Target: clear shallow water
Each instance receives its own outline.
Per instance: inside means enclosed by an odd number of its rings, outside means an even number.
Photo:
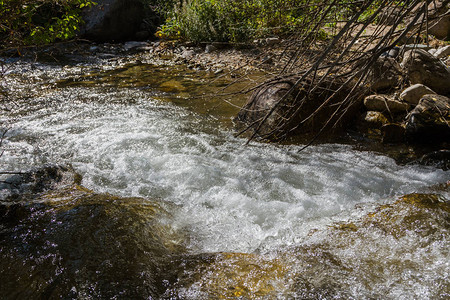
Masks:
[[[2,158],[4,168],[14,170],[37,166],[43,163],[71,163],[83,176],[83,185],[96,191],[125,196],[157,197],[178,205],[174,227],[188,230],[193,233],[190,247],[193,252],[231,251],[248,253],[274,249],[279,246],[296,245],[311,229],[325,227],[337,220],[346,220],[355,213],[354,205],[381,203],[396,196],[419,191],[431,185],[444,182],[449,179],[449,173],[435,168],[416,166],[397,166],[392,159],[367,152],[353,151],[350,146],[340,145],[313,146],[298,154],[298,146],[280,146],[257,143],[243,147],[245,140],[236,138],[213,119],[170,104],[154,100],[143,92],[131,89],[101,89],[92,87],[54,90],[35,100],[28,112],[11,125],[6,145],[7,150]]]

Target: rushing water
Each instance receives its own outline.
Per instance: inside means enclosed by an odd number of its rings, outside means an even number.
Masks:
[[[232,113],[209,115],[199,111],[200,105],[187,97],[173,97],[173,101],[158,98],[158,87],[143,89],[144,84],[105,84],[105,76],[98,76],[85,85],[48,84],[43,91],[25,100],[19,100],[10,112],[2,116],[2,122],[10,127],[4,142],[5,152],[1,158],[2,170],[18,171],[47,163],[70,164],[83,176],[82,185],[97,192],[130,197],[156,198],[176,205],[171,208],[171,227],[176,231],[188,232],[187,253],[193,255],[205,253],[230,252],[265,255],[272,259],[276,252],[290,253],[297,250],[297,255],[289,255],[284,260],[286,264],[296,265],[289,278],[301,271],[300,265],[307,264],[309,247],[316,242],[335,244],[336,249],[329,251],[340,258],[349,268],[358,269],[355,261],[368,259],[368,249],[378,247],[377,242],[385,243],[374,257],[401,261],[404,254],[411,264],[424,264],[430,278],[416,278],[423,269],[410,267],[411,276],[397,275],[391,268],[378,276],[387,277],[379,282],[363,284],[355,278],[326,286],[321,290],[346,290],[346,292],[330,294],[291,294],[301,298],[330,297],[347,298],[370,297],[405,298],[443,296],[448,289],[448,246],[447,225],[440,229],[441,239],[429,244],[421,250],[414,249],[417,239],[384,237],[380,231],[360,233],[362,237],[351,246],[346,246],[329,231],[329,226],[362,218],[379,205],[393,202],[398,196],[413,193],[428,192],[429,187],[449,180],[450,173],[436,168],[416,165],[399,166],[391,159],[375,153],[355,151],[348,145],[331,144],[312,146],[301,152],[299,145],[282,146],[255,142],[244,147],[245,140],[234,137],[228,125]],[[205,275],[189,288],[177,286],[180,297],[192,299],[214,297],[221,293],[201,292],[201,282],[215,281],[202,269]],[[49,70],[42,66],[35,82],[24,87],[38,89],[44,74],[49,79],[58,67]],[[310,282],[319,281],[320,276],[330,276],[329,282],[335,282],[337,277],[344,277],[347,271],[336,271],[331,267]],[[257,265],[259,258],[239,256],[238,261],[246,260]],[[443,287],[429,287],[433,280],[444,281]],[[275,267],[268,267],[266,262],[260,262],[262,270],[279,270]],[[308,269],[308,277],[321,270]],[[194,268],[186,271],[189,274],[201,272]],[[312,256],[322,257],[323,249]],[[388,292],[382,287],[383,283],[392,289]],[[327,264],[322,259],[312,264]],[[146,65],[139,67],[151,69],[156,67]],[[236,290],[233,295],[237,297],[242,294]],[[429,255],[430,263],[422,259]],[[219,258],[216,270],[221,270]],[[311,237],[311,232],[322,232]],[[184,96],[190,91],[183,88]],[[133,73],[126,78],[140,75]],[[361,274],[368,271],[361,267]],[[126,80],[120,76],[119,82]]]

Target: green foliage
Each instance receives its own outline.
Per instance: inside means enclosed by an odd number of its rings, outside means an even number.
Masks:
[[[162,37],[182,37],[195,42],[209,42],[214,41],[238,43],[261,37],[273,35],[286,35],[296,32],[300,29],[308,31],[316,16],[316,12],[323,8],[323,1],[315,0],[182,0],[177,3],[173,0],[174,5],[172,10],[165,14],[167,21],[158,34]],[[338,14],[342,15],[342,11],[330,11],[330,18]],[[348,6],[355,1],[340,1],[349,2]]]
[[[82,24],[81,11],[84,7],[89,7],[96,4],[91,0],[0,0],[0,40],[4,48],[9,47],[14,47],[26,45],[37,45],[51,43],[60,40],[66,40],[74,37]]]

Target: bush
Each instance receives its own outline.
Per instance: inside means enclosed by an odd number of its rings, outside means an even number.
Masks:
[[[26,45],[38,45],[50,43],[59,40],[66,40],[74,37],[79,29],[83,21],[81,17],[81,9],[96,4],[91,0],[0,0],[0,40],[2,43],[2,48],[23,46]]]
[[[324,6],[323,1],[315,0],[191,0],[182,0],[175,3],[171,0],[172,10],[166,11],[167,22],[161,29],[158,35],[168,37],[181,37],[196,42],[210,42],[214,41],[235,43],[246,42],[252,39],[272,35],[288,35],[300,30],[307,31],[314,22],[315,12],[320,11]],[[354,1],[341,1],[339,7],[330,12],[330,19],[335,18],[339,11],[347,11],[346,7]]]

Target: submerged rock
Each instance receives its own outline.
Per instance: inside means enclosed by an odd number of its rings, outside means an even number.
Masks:
[[[37,197],[42,193],[51,190],[61,189],[74,184],[81,184],[81,176],[76,173],[70,166],[47,165],[42,167],[23,172],[18,172],[9,176],[0,183],[0,200],[9,202],[11,201],[20,200],[26,197],[30,199]]]
[[[161,203],[150,199],[117,197],[107,194],[97,194],[84,188],[73,182],[69,183],[70,172],[61,167],[33,172],[31,177],[23,176],[22,184],[39,187],[30,191],[45,191],[30,198],[28,194],[16,194],[14,203],[3,202],[0,206],[0,277],[2,284],[0,290],[2,297],[9,299],[44,299],[69,298],[73,299],[88,298],[116,298],[141,299],[156,298],[164,292],[163,278],[166,274],[166,267],[172,256],[183,248],[184,237],[175,232],[170,225],[170,215]],[[54,180],[55,184],[46,184]]]
[[[338,223],[324,231],[319,230],[311,233],[302,246],[293,247],[282,255],[282,261],[293,267],[287,273],[294,285],[295,292],[292,292],[291,298],[306,299],[325,299],[380,298],[393,299],[400,295],[409,298],[421,298],[424,294],[431,298],[444,298],[448,290],[445,261],[448,244],[447,238],[450,225],[450,207],[448,199],[435,194],[410,194],[402,197],[393,203],[379,206],[373,211],[357,220]],[[415,290],[405,290],[406,286],[422,287]]]
[[[282,260],[267,258],[262,255],[239,253],[212,253],[197,255],[187,256],[175,263],[179,269],[178,276],[171,286],[166,292],[163,298],[182,299],[275,299],[280,295],[288,296],[290,286],[285,276],[288,268]]]

